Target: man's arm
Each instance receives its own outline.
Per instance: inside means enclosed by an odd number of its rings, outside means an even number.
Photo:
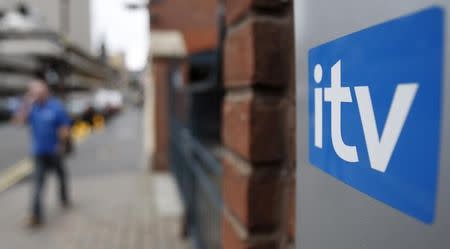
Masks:
[[[18,110],[17,110],[13,116],[12,120],[11,120],[13,124],[20,125],[27,123],[28,117],[30,113],[32,108],[33,102],[32,98],[27,94],[23,99],[23,101],[21,105]]]
[[[59,149],[60,153],[65,154],[69,152],[70,151],[71,133],[71,120],[69,116],[63,106],[61,104],[61,107],[58,112],[58,123]]]
[[[70,127],[69,125],[65,125],[61,127],[60,126],[59,133],[59,138],[61,142],[62,143],[64,144],[69,140],[70,136]]]

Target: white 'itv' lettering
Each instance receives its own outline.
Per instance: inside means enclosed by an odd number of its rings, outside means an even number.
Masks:
[[[418,89],[418,83],[406,83],[397,85],[381,137],[378,132],[370,92],[368,86],[360,86],[354,87],[355,94],[364,134],[371,168],[384,173],[387,169],[390,160]],[[336,154],[342,159],[348,162],[358,162],[359,160],[356,146],[347,145],[343,140],[341,132],[341,107],[342,103],[352,103],[352,99],[350,87],[342,87],[341,76],[341,60],[331,67],[331,87],[326,89],[318,88],[314,88],[314,116],[315,124],[314,143],[316,147],[323,148],[323,100],[331,104],[331,141]],[[323,71],[321,65],[317,64],[314,69],[314,79],[317,84],[321,83]]]

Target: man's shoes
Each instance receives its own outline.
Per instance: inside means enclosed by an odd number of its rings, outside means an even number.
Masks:
[[[39,227],[43,224],[42,219],[39,218],[35,216],[32,216],[27,220],[26,224],[28,228],[35,229]]]

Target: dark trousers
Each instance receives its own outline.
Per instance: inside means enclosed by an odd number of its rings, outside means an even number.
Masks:
[[[42,205],[41,201],[43,194],[43,190],[45,185],[45,181],[47,172],[52,171],[56,173],[58,179],[59,185],[59,197],[62,204],[67,204],[68,200],[68,194],[67,177],[65,168],[61,156],[57,155],[40,155],[35,157],[34,180],[33,198],[32,207],[32,214],[38,219],[42,219]]]

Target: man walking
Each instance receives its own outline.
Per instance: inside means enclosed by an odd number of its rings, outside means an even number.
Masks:
[[[43,221],[43,213],[41,201],[45,180],[46,173],[50,170],[54,170],[58,178],[60,189],[59,195],[62,206],[67,208],[70,204],[68,194],[66,174],[62,157],[66,148],[65,148],[70,135],[70,119],[66,112],[62,103],[58,100],[50,95],[48,87],[45,82],[39,80],[30,83],[29,89],[24,98],[23,104],[16,114],[13,121],[16,123],[28,124],[31,132],[31,150],[34,160],[35,165],[34,170],[34,180],[32,206],[32,213],[27,225],[34,227],[41,225]]]

